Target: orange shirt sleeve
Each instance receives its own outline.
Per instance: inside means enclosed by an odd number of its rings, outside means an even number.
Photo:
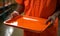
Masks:
[[[24,4],[24,0],[15,0],[17,4],[19,4],[23,5]]]

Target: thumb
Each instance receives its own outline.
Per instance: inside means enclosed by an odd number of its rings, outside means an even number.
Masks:
[[[46,22],[44,23],[47,24],[48,24],[49,21],[50,23],[51,19],[52,18],[48,18]]]
[[[52,27],[54,23],[54,21],[51,21],[50,23],[50,27],[49,25],[48,28]]]

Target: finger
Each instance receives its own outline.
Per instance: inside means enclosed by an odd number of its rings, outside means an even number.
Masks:
[[[50,24],[54,24],[54,20],[51,20]]]
[[[51,19],[52,18],[48,18],[48,21],[47,19],[46,23],[47,25],[49,21],[50,23]]]
[[[17,15],[19,15],[19,13],[17,12],[13,12]]]
[[[48,28],[51,28],[49,27],[53,26],[54,22],[52,19]]]
[[[19,14],[15,13],[11,15],[13,15],[13,17],[19,16],[17,15]]]
[[[20,14],[16,12],[11,14],[14,15],[12,16],[18,15]]]
[[[12,13],[13,18],[19,15],[19,13],[15,12],[17,13],[13,12],[15,13]]]

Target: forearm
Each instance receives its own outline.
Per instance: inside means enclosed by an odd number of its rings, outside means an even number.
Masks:
[[[17,5],[17,8],[14,10],[17,11],[20,15],[23,11],[24,13],[24,6],[20,5]]]
[[[60,15],[60,10],[56,11],[53,15],[58,16]]]

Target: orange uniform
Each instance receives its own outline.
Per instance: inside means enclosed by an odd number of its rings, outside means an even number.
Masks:
[[[56,6],[57,0],[16,0],[17,3],[25,6],[24,13],[25,11],[25,15],[36,17],[47,18],[53,14],[56,8]],[[41,33],[37,33],[26,30],[24,30],[24,36],[57,36],[57,25],[56,24],[52,26],[45,31]]]

